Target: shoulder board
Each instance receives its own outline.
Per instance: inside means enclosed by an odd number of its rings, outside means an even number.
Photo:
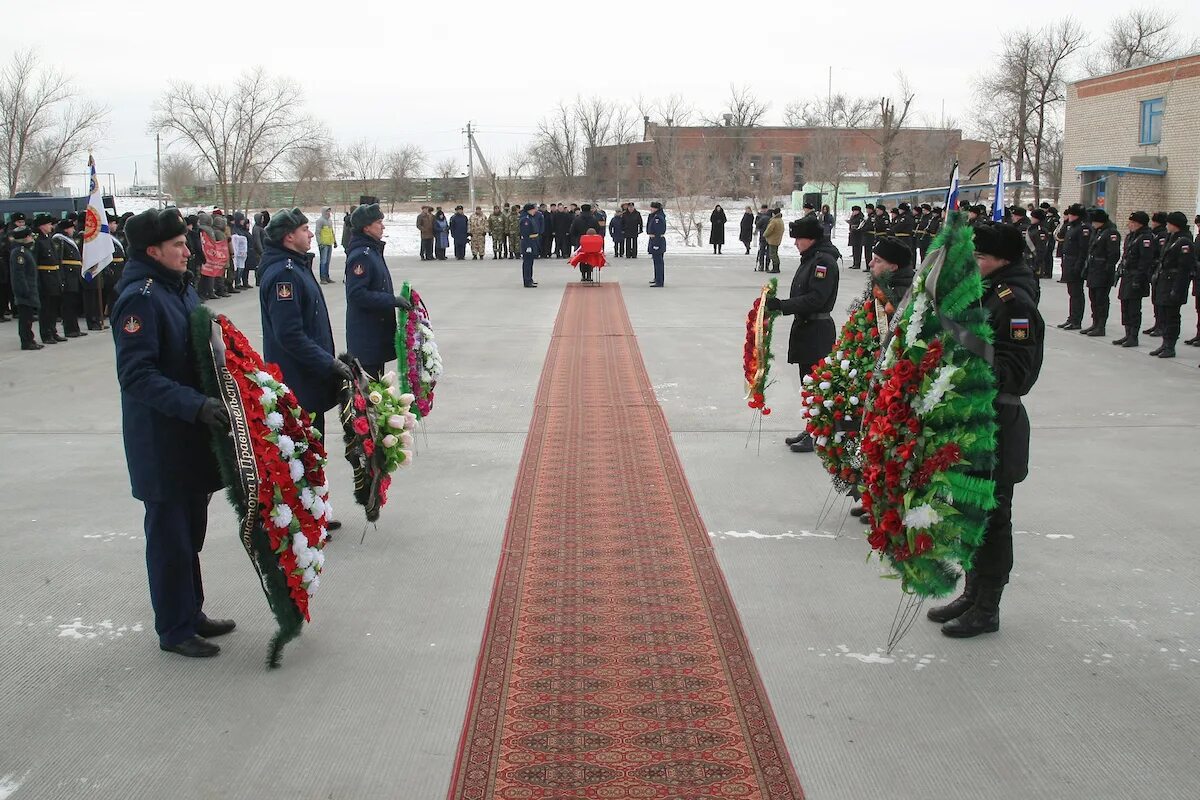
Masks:
[[[140,294],[144,296],[149,296],[151,292],[152,285],[154,280],[153,278],[147,278],[144,283],[140,290]]]
[[[351,258],[355,258],[361,256],[366,255],[370,253],[371,248],[367,246],[363,246],[363,247],[355,251],[351,256]]]
[[[1009,302],[1014,299],[1014,294],[1012,290],[1003,283],[998,283],[995,287],[995,293],[1002,301]]]
[[[288,258],[285,264],[284,268],[288,270],[293,270],[294,266],[292,259]]]

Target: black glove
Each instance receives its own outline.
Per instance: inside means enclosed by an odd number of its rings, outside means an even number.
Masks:
[[[333,364],[333,372],[336,378],[341,381],[354,381],[354,373],[351,367],[347,364],[339,359],[334,359]]]
[[[228,431],[231,426],[231,421],[225,408],[219,400],[212,398],[207,398],[199,411],[197,420],[206,425],[220,431]]]
[[[782,310],[782,301],[777,297],[772,296],[766,299],[766,309],[770,312],[778,312]]]
[[[412,309],[412,302],[401,295],[396,295],[394,299],[396,307],[408,311]]]

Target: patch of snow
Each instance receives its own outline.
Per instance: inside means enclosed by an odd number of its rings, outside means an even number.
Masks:
[[[761,533],[753,530],[746,531],[727,531],[709,532],[710,537],[761,539],[772,539],[777,540],[789,538],[819,538],[834,539],[838,538],[838,534],[825,531],[816,531],[802,530],[798,532],[788,531],[776,534]]]
[[[0,800],[6,800],[12,796],[19,788],[27,775],[19,778],[14,774],[0,776]]]

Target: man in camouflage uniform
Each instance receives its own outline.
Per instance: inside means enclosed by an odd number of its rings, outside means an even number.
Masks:
[[[520,251],[520,234],[519,227],[521,210],[519,205],[513,203],[509,214],[505,222],[505,231],[508,243],[508,259],[517,258]]]
[[[496,205],[487,220],[487,230],[492,240],[493,260],[508,257],[506,226],[507,214],[501,212],[500,206]]]
[[[474,212],[468,222],[468,229],[472,254],[472,260],[483,259],[488,228],[488,218],[484,215],[480,206],[476,206]]]

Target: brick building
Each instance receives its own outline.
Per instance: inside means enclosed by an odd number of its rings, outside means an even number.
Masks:
[[[728,197],[735,188],[746,196],[779,196],[801,191],[806,183],[827,182],[832,161],[846,180],[878,190],[880,179],[880,152],[872,136],[878,131],[843,128],[687,126],[657,125],[646,120],[641,142],[590,148],[587,153],[588,175],[597,197],[652,197],[662,192],[660,168],[665,157],[673,159],[682,170],[706,169],[703,181],[710,190],[703,193]],[[896,145],[899,154],[893,163],[889,189],[944,183],[955,158],[968,167],[989,159],[989,148],[986,142],[964,139],[960,130],[907,128],[900,131]]]
[[[1183,211],[1190,217],[1200,209],[1200,53],[1079,81],[1068,86],[1061,203],[1081,202],[1086,205],[1103,207],[1120,223],[1133,211]]]

